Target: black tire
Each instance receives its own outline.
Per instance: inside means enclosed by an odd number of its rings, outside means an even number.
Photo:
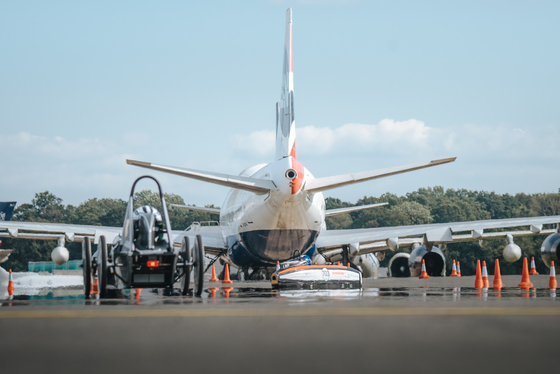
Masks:
[[[84,294],[86,299],[90,298],[92,279],[92,267],[91,248],[91,244],[89,238],[85,237],[82,243],[82,257],[83,261],[82,264],[84,287]]]
[[[183,270],[183,274],[181,285],[182,291],[182,295],[187,295],[189,289],[190,283],[190,279],[192,268],[192,250],[190,246],[189,238],[184,235],[182,242],[181,250],[181,254],[184,260]]]
[[[193,273],[194,283],[193,294],[196,296],[201,296],[203,290],[204,270],[204,248],[202,244],[202,239],[200,235],[197,235],[195,242],[193,263]]]
[[[108,254],[106,240],[105,236],[100,236],[98,246],[98,262],[97,267],[98,283],[98,287],[100,298],[106,297],[107,293],[108,266]]]

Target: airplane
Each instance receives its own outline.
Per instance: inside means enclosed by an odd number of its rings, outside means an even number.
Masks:
[[[14,209],[16,205],[16,202],[0,202],[0,221],[9,221],[13,214]],[[0,263],[4,263],[8,260],[9,256],[13,251],[13,250],[0,249]],[[0,247],[2,243],[2,240],[0,240]]]
[[[516,261],[521,257],[521,249],[513,242],[516,236],[550,234],[543,243],[542,257],[548,267],[551,260],[558,261],[557,255],[560,243],[560,216],[535,217],[343,230],[327,230],[324,217],[364,209],[377,208],[379,204],[326,210],[323,192],[342,187],[454,162],[454,157],[407,165],[317,178],[298,160],[296,150],[296,131],[294,115],[294,98],[292,12],[290,7],[286,14],[281,96],[276,106],[276,128],[275,161],[250,166],[237,175],[182,168],[135,160],[127,160],[128,164],[231,188],[221,209],[184,206],[186,208],[219,214],[219,224],[213,225],[193,224],[184,231],[171,231],[174,246],[179,247],[186,236],[193,243],[196,236],[200,234],[206,253],[214,256],[213,262],[218,260],[238,269],[240,278],[251,279],[267,278],[278,262],[283,263],[305,255],[318,264],[339,260],[360,270],[364,277],[377,277],[379,273],[379,262],[386,252],[412,247],[412,253],[397,253],[389,266],[391,276],[417,276],[423,259],[429,275],[445,275],[445,257],[439,246],[454,242],[477,241],[500,237],[506,237],[509,243],[504,250],[505,260]],[[92,240],[97,243],[101,235],[116,242],[122,233],[122,228],[93,226],[22,222],[0,222],[1,236],[41,239],[58,239],[58,246],[53,250],[52,257],[56,263],[68,258],[64,246],[65,240],[74,241]]]

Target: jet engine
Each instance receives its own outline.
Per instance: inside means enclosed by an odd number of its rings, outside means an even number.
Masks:
[[[558,256],[560,248],[560,236],[557,232],[548,236],[543,242],[541,248],[541,256],[546,266],[550,268],[550,262],[554,261],[556,267],[559,262]]]
[[[428,251],[425,246],[421,245],[415,244],[409,258],[409,263],[410,275],[413,277],[418,277],[421,273],[422,260],[425,261],[426,270],[429,276],[445,276],[446,264],[445,257],[439,247],[433,246],[431,251]]]
[[[64,242],[64,237],[62,237],[58,239],[58,244],[56,248],[52,251],[51,256],[53,262],[57,265],[61,265],[67,262],[69,258],[69,253],[68,249],[64,247],[65,241]]]
[[[410,271],[408,263],[409,263],[410,254],[402,252],[395,254],[390,260],[388,266],[388,277],[410,277]]]
[[[388,267],[388,275],[391,277],[418,277],[421,272],[422,259],[425,261],[426,269],[429,276],[445,276],[446,262],[445,257],[442,252],[438,247],[433,246],[432,251],[428,251],[424,245],[414,244],[412,252],[410,254],[404,253],[398,253],[393,256],[389,262]]]

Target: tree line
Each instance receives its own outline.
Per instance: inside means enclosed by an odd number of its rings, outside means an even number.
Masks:
[[[326,198],[327,209],[333,209],[356,205],[364,205],[385,202],[389,202],[388,206],[369,209],[327,217],[327,228],[332,229],[350,229],[420,224],[458,222],[475,220],[498,219],[556,215],[560,215],[560,193],[547,193],[529,194],[519,193],[514,195],[483,191],[472,191],[464,189],[445,189],[440,186],[430,188],[422,188],[402,196],[387,193],[378,197],[364,197],[353,204],[334,198]],[[502,274],[521,274],[522,261],[508,263],[503,259],[502,252],[507,244],[505,237],[484,241],[482,247],[478,241],[459,243],[451,243],[444,246],[443,251],[446,257],[447,274],[451,274],[452,259],[460,260],[462,275],[475,275],[476,259],[487,262],[489,274],[493,274],[495,259],[499,259]],[[537,269],[541,274],[549,273],[540,256],[540,246],[547,235],[534,235],[536,236],[515,238],[515,243],[521,247],[523,256],[535,257]],[[388,252],[380,266],[386,266],[394,253]]]
[[[49,192],[35,193],[35,198],[30,202],[17,206],[12,217],[11,221],[43,222],[104,226],[122,227],[126,210],[127,201],[120,199],[105,198],[101,199],[92,198],[76,206],[70,205],[64,205],[62,199]],[[14,249],[7,262],[1,265],[6,269],[11,269],[15,271],[27,271],[29,261],[51,261],[50,254],[56,245],[56,241],[44,240],[12,239],[4,239],[2,245],[3,249]],[[213,221],[219,220],[218,215],[169,206],[175,204],[185,205],[184,201],[179,195],[164,193],[172,229],[181,230],[187,228],[192,222]],[[134,208],[146,205],[152,206],[161,211],[161,205],[159,193],[146,190],[135,193],[134,200]],[[70,260],[81,259],[81,243],[67,243],[66,246],[70,253]]]
[[[437,186],[432,188],[422,188],[403,196],[387,193],[377,197],[365,197],[352,204],[330,196],[326,200],[327,209],[388,202],[388,206],[369,209],[327,217],[327,229],[351,229],[491,219],[496,219],[550,215],[560,215],[560,193],[518,194],[498,194],[494,192],[447,189]],[[49,192],[37,193],[31,203],[20,204],[14,211],[12,221],[47,222],[121,227],[123,223],[127,201],[120,199],[90,199],[76,206],[63,204],[63,200]],[[494,259],[499,258],[503,274],[520,274],[522,262],[508,263],[502,258],[502,251],[506,244],[505,238],[486,240],[482,247],[477,241],[464,243],[450,243],[443,248],[447,259],[448,274],[451,270],[451,259],[461,261],[461,270],[464,275],[474,275],[476,259],[486,260],[492,275]],[[52,241],[15,239],[5,239],[2,248],[15,250],[3,267],[26,272],[28,261],[50,261],[50,253],[57,243]],[[218,215],[168,206],[171,225],[174,230],[185,229],[194,222],[219,220]],[[538,271],[544,274],[547,270],[540,257],[540,246],[546,235],[538,235],[530,237],[516,238],[515,242],[521,247],[524,256],[535,256]],[[159,194],[148,190],[135,193],[134,200],[135,207],[148,205],[161,209]],[[81,259],[81,243],[67,243],[71,259]],[[166,204],[186,204],[179,195],[165,193]],[[386,266],[393,253],[389,252],[380,265]]]

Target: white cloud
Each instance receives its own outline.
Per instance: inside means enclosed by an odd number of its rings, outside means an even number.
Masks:
[[[72,203],[76,203],[85,200],[84,196],[91,197],[113,197],[122,196],[124,192],[115,195],[114,191],[119,188],[126,191],[133,176],[131,168],[126,166],[125,158],[135,157],[133,154],[126,154],[126,149],[118,143],[124,143],[124,139],[117,139],[113,141],[101,140],[97,138],[70,140],[59,136],[49,137],[33,135],[25,132],[10,135],[0,134],[0,141],[4,155],[9,155],[9,162],[3,162],[0,167],[0,187],[3,193],[2,199],[16,199],[21,202],[29,202],[36,192],[48,190]]]
[[[296,129],[298,158],[318,177],[415,163],[456,156],[458,160],[453,164],[330,191],[328,195],[352,201],[365,195],[377,195],[387,192],[403,194],[421,187],[441,185],[447,188],[462,188],[512,193],[523,192],[529,193],[557,191],[560,185],[557,144],[560,144],[560,132],[556,126],[529,126],[521,128],[513,128],[504,124],[494,125],[478,125],[468,124],[442,128],[428,126],[422,121],[414,119],[403,121],[385,119],[376,124],[347,124],[334,128],[308,126]],[[274,152],[274,132],[259,132],[258,138],[253,134],[236,136],[235,148],[253,160],[272,159]]]
[[[439,185],[449,188],[462,188],[514,193],[519,192],[531,193],[556,191],[560,186],[557,146],[560,142],[560,132],[553,126],[513,128],[503,125],[463,125],[445,128],[432,127],[416,119],[401,121],[386,119],[376,124],[347,124],[334,128],[308,126],[297,129],[297,148],[299,160],[318,177],[408,164],[453,156],[459,157],[454,164],[443,166],[330,191],[326,194],[352,202],[365,195],[379,195],[386,192],[401,194],[423,187]],[[0,200],[16,200],[21,203],[30,201],[36,192],[48,190],[63,198],[66,203],[77,204],[89,198],[100,197],[126,198],[132,182],[138,176],[147,173],[153,174],[161,181],[165,191],[180,194],[189,203],[200,205],[211,203],[221,205],[227,189],[172,175],[148,171],[127,165],[124,160],[130,158],[184,167],[235,174],[251,164],[273,161],[275,135],[274,131],[257,131],[247,135],[237,134],[229,137],[231,149],[226,142],[213,144],[216,139],[184,145],[183,139],[163,138],[153,139],[143,133],[130,133],[105,139],[99,138],[72,139],[58,136],[39,136],[28,133],[0,134],[4,162],[0,163]]]
[[[400,156],[415,154],[421,152],[426,155],[435,155],[452,152],[475,158],[491,156],[501,159],[518,159],[524,157],[542,159],[556,156],[555,146],[560,138],[560,134],[553,126],[525,129],[518,128],[512,129],[504,125],[486,126],[468,124],[443,129],[428,126],[422,121],[414,119],[403,121],[396,121],[392,119],[385,119],[376,124],[346,124],[333,129],[325,127],[321,128],[309,126],[296,129],[298,154],[308,155],[347,154],[379,154]],[[274,152],[274,131],[259,131],[246,135],[238,134],[232,137],[234,148],[255,156],[271,156]]]

